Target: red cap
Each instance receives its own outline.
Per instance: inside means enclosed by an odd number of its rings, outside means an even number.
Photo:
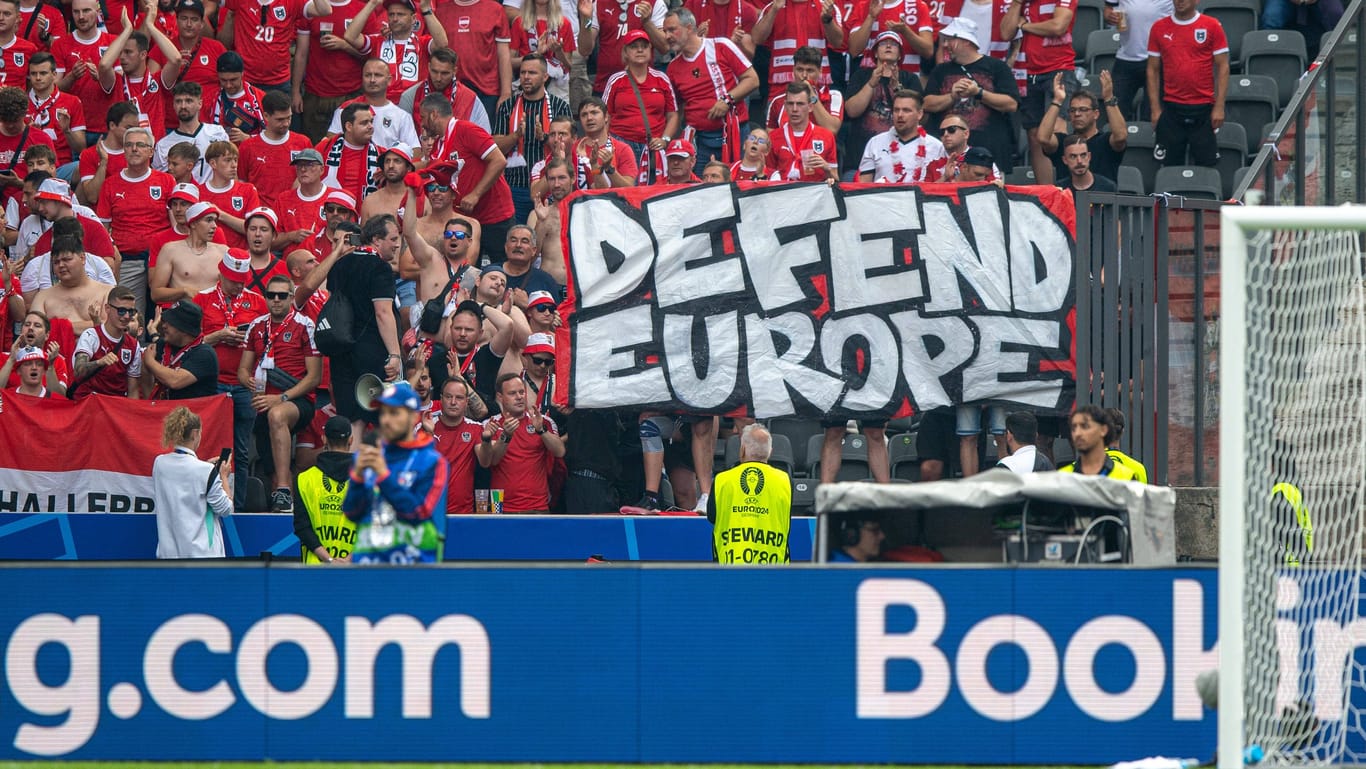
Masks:
[[[645,41],[650,42],[649,36],[643,29],[634,29],[627,32],[621,39],[621,46],[624,48],[635,42]]]
[[[210,214],[220,214],[219,209],[211,203],[207,202],[198,202],[191,206],[186,212],[186,220],[187,224],[192,224]]]
[[[695,156],[695,149],[691,142],[685,139],[675,139],[666,147],[665,154],[666,157],[680,156]]]
[[[178,200],[192,204],[200,202],[200,193],[199,189],[196,185],[188,183],[177,183],[173,189],[168,201],[173,201]]]
[[[555,344],[554,337],[548,334],[540,333],[536,333],[528,336],[526,345],[523,352],[528,355],[533,355],[538,353],[555,354]]]

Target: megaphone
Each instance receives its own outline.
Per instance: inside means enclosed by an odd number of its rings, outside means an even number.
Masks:
[[[371,373],[365,373],[359,377],[355,387],[354,394],[356,401],[363,410],[372,411],[379,409],[378,399],[384,389],[385,385],[379,377]]]

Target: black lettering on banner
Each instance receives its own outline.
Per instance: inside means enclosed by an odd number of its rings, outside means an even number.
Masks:
[[[1074,396],[1071,331],[1068,322],[1075,295],[1069,199],[1050,190],[1027,191],[984,188],[799,185],[690,187],[654,194],[640,190],[577,195],[570,202],[567,222],[572,280],[568,398],[576,408],[680,409],[707,414],[747,409],[760,418],[785,415],[886,417],[968,402],[999,402],[1046,409],[1066,408]]]

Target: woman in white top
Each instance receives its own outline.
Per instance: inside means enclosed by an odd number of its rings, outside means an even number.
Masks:
[[[157,558],[198,558],[221,557],[225,555],[221,525],[217,517],[232,514],[232,501],[225,488],[231,469],[231,461],[223,461],[215,473],[215,466],[196,457],[202,436],[200,417],[183,406],[170,411],[163,423],[163,444],[174,450],[155,459],[152,475],[158,532]]]

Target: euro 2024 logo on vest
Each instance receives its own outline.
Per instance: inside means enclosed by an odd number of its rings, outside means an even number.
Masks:
[[[750,467],[742,471],[739,481],[740,486],[743,493],[746,497],[754,497],[762,492],[764,484],[764,476],[762,471],[755,467]]]

